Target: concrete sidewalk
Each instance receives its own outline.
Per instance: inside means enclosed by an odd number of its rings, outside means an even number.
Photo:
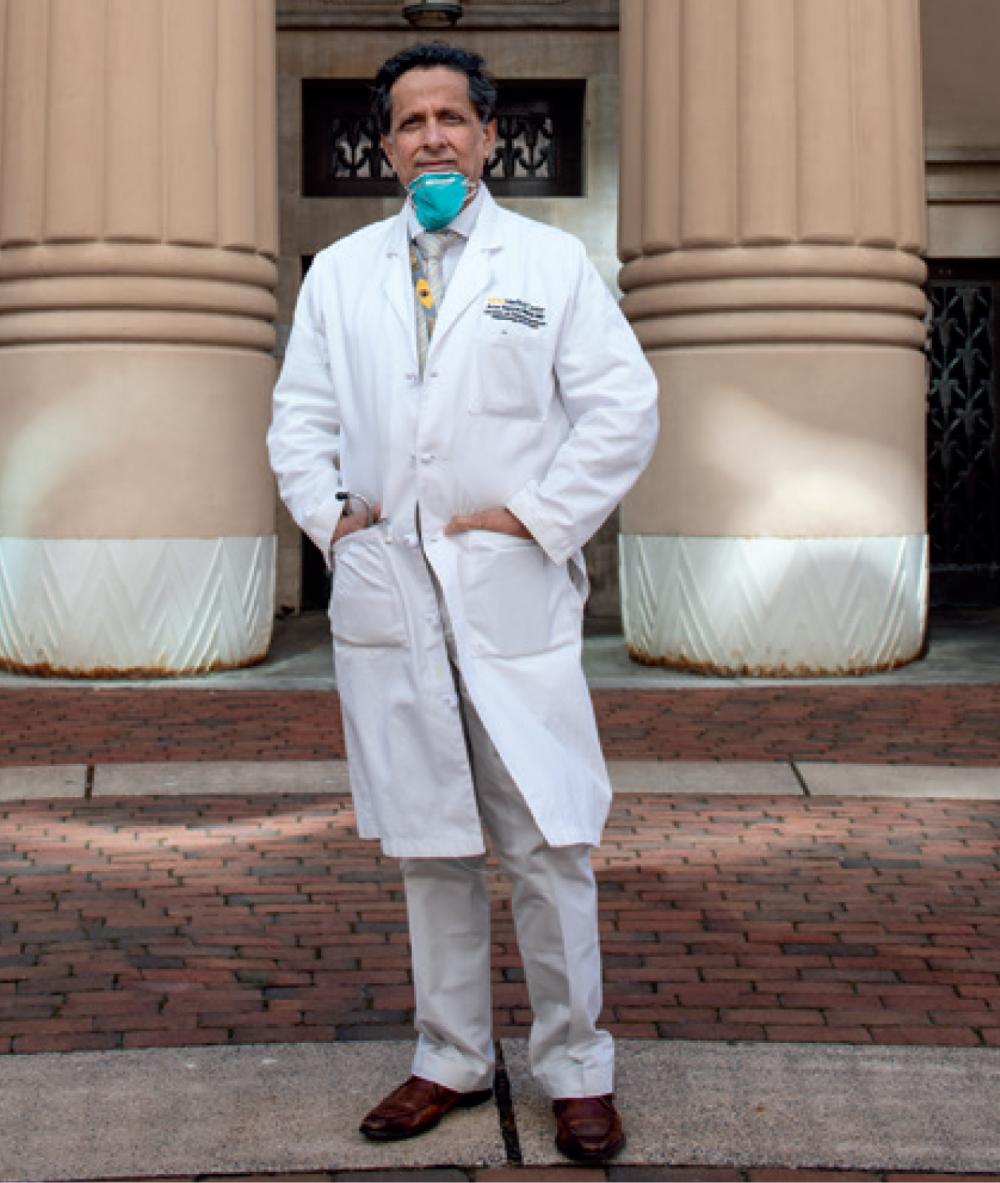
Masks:
[[[615,794],[635,793],[701,797],[708,796],[879,797],[1000,801],[1000,766],[895,765],[802,761],[798,762],[610,760],[607,765]],[[345,760],[285,761],[262,762],[244,761],[185,761],[127,763],[0,766],[0,802],[24,800],[88,800],[112,797],[208,795],[262,796],[277,794],[349,794],[349,782]]]
[[[403,1042],[178,1049],[19,1057],[6,1062],[0,1101],[0,1175],[5,1181],[247,1177],[391,1179],[778,1179],[819,1177],[817,1172],[838,1172],[841,1178],[915,1178],[942,1171],[964,1179],[1000,1167],[1000,1049],[987,1050],[683,1043],[626,1040],[619,1047],[618,1100],[628,1128],[628,1145],[614,1167],[569,1168],[553,1146],[551,1112],[527,1075],[524,1042],[502,1041],[510,1098],[449,1116],[435,1131],[410,1142],[379,1145],[365,1141],[355,1129],[368,1104],[406,1076],[412,1046]]]
[[[686,689],[753,689],[794,686],[836,686],[899,687],[1000,684],[1000,610],[966,609],[931,614],[924,655],[918,660],[892,670],[845,679],[841,677],[789,679],[738,677],[716,677],[635,663],[629,659],[621,634],[601,634],[584,637],[583,664],[591,688],[598,690],[623,689],[651,691]],[[276,620],[270,652],[264,661],[256,666],[199,676],[136,680],[118,679],[111,681],[31,677],[0,671],[0,690],[28,691],[41,688],[93,686],[107,688],[182,688],[194,690],[329,690],[335,687],[328,619],[323,611]]]

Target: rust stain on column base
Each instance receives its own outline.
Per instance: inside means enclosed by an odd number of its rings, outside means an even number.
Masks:
[[[85,680],[146,679],[177,678],[191,676],[199,676],[252,667],[265,661],[268,650],[264,651],[245,660],[230,662],[220,660],[181,670],[170,669],[164,666],[135,666],[122,668],[98,666],[85,669],[59,667],[47,662],[28,664],[0,657],[0,671],[26,676],[48,678],[61,678]]]
[[[711,662],[697,661],[680,656],[655,656],[644,652],[629,643],[626,650],[630,659],[639,664],[655,667],[663,667],[707,676],[726,677],[746,676],[751,677],[790,678],[817,677],[861,677],[871,674],[886,672],[910,663],[920,657],[919,653],[863,668],[841,666],[832,668],[809,666],[803,663],[793,665],[753,666],[746,664],[735,666],[726,666]]]

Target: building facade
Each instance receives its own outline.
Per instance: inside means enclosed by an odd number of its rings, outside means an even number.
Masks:
[[[484,54],[501,83],[501,138],[488,181],[505,204],[578,233],[632,321],[661,380],[664,429],[656,459],[640,485],[587,549],[593,578],[590,627],[618,628],[636,659],[722,673],[860,672],[905,662],[920,653],[930,594],[945,602],[996,602],[1000,552],[994,332],[1000,241],[1000,97],[989,52],[1000,31],[1000,11],[988,0],[471,0],[425,6],[461,16],[448,38]],[[364,82],[390,53],[429,34],[408,24],[395,0],[0,0],[0,666],[30,673],[182,672],[253,663],[265,654],[273,615],[321,605],[325,592],[323,564],[277,504],[262,448],[269,393],[303,272],[319,248],[400,205],[364,114]]]

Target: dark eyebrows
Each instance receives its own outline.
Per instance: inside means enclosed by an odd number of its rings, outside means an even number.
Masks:
[[[434,114],[438,119],[454,117],[466,121],[471,120],[475,114],[474,110],[466,110],[462,107],[446,104],[434,109]],[[426,116],[422,107],[417,109],[402,112],[396,127],[402,128],[410,124],[424,122]]]

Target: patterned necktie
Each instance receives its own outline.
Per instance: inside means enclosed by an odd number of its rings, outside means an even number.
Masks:
[[[415,304],[418,352],[421,376],[424,370],[429,346],[445,291],[442,262],[444,253],[449,245],[459,237],[454,231],[422,231],[411,244],[410,257],[416,296]]]

